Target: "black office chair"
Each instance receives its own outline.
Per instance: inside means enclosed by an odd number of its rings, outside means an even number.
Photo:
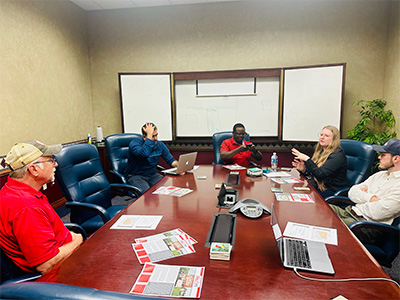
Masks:
[[[358,237],[362,231],[369,228],[377,230],[381,232],[382,236],[380,240],[379,244],[370,244],[363,241],[363,244],[378,262],[382,265],[390,268],[392,263],[399,253],[400,241],[400,216],[395,219],[391,225],[376,222],[366,221],[357,221],[350,224],[349,227],[356,236]],[[325,200],[330,204],[338,205],[343,208],[349,205],[356,205],[349,198],[341,196],[331,196]]]
[[[127,192],[131,192],[137,196],[141,193],[136,187],[124,184],[109,184],[103,171],[98,152],[95,146],[90,144],[77,144],[64,147],[62,151],[55,155],[58,165],[56,173],[56,179],[63,193],[67,200],[66,207],[71,208],[71,221],[80,225],[90,234],[98,229],[125,207],[124,205],[111,206],[112,190],[123,190]]]
[[[0,247],[1,262],[1,266],[0,270],[1,272],[1,276],[0,280],[1,284],[16,283],[24,282],[29,281],[33,281],[42,276],[39,272],[31,273],[23,270],[16,265],[12,260],[12,259],[7,256]],[[86,238],[86,232],[82,227],[77,224],[71,223],[65,223],[65,226],[71,231],[82,234],[84,241]],[[2,295],[0,292],[0,296]]]
[[[340,141],[340,145],[343,149],[346,155],[347,161],[347,175],[348,187],[340,190],[335,193],[336,196],[347,196],[348,191],[353,185],[358,184],[362,182],[367,179],[370,174],[372,166],[374,162],[376,154],[374,150],[372,149],[372,145],[365,142],[360,141],[356,140],[350,140],[344,139]]]
[[[223,141],[232,137],[232,131],[225,131],[223,132],[217,132],[213,134],[212,139],[213,144],[214,160],[213,164],[223,164],[223,162],[220,156],[220,151],[221,145]],[[250,137],[248,133],[246,133],[244,138],[246,141],[250,141]]]
[[[135,300],[166,299],[158,297],[157,298],[141,296],[131,294],[127,294],[109,291],[98,290],[93,288],[82,287],[56,283],[40,282],[29,282],[25,283],[11,284],[0,285],[0,295],[1,299],[12,299],[29,300],[33,299],[50,300],[56,299],[71,300],[117,300],[126,299]]]

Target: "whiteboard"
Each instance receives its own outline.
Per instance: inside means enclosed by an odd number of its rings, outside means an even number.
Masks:
[[[318,141],[319,134],[323,127],[327,125],[333,125],[340,129],[344,66],[339,66],[317,67],[308,68],[290,69],[285,70],[284,75],[283,121],[283,126],[282,137],[283,141]]]
[[[222,131],[231,131],[234,124],[239,122],[244,124],[248,133],[252,136],[271,137],[278,136],[279,108],[279,90],[280,84],[279,77],[261,77],[256,79],[256,89],[257,93],[252,95],[232,95],[221,97],[216,96],[202,97],[196,97],[196,80],[183,80],[175,81],[176,126],[176,133],[177,137],[211,137],[215,132]],[[215,79],[217,83],[222,79]],[[229,94],[227,90],[225,94]]]
[[[256,82],[255,78],[231,78],[227,79],[209,79],[197,80],[197,89],[196,96],[221,96],[244,95],[254,95],[256,92]]]
[[[121,106],[122,104],[123,131],[126,133],[141,133],[141,127],[147,122],[152,122],[157,125],[160,140],[167,141],[172,141],[172,125],[171,102],[171,85],[170,74],[120,74]]]

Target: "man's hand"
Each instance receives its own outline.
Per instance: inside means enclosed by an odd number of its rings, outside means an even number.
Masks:
[[[370,202],[376,202],[380,200],[380,198],[378,198],[378,197],[374,195],[374,196],[371,197],[369,201]]]
[[[146,134],[146,138],[152,139],[153,137],[154,127],[155,129],[154,125],[150,124],[151,123],[146,123],[146,124],[143,128]]]
[[[238,150],[238,154],[240,152],[244,152],[249,150],[249,148],[245,145],[241,144],[243,145],[241,145],[237,148]]]
[[[246,146],[248,150],[252,152],[256,151],[256,148],[254,144],[247,144]]]
[[[76,242],[79,246],[83,241],[83,236],[80,234],[78,234],[74,232],[70,231],[72,237],[72,241],[70,242]]]

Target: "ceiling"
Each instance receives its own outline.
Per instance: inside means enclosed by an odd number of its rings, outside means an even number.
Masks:
[[[215,2],[219,2],[240,1],[238,0],[70,0],[82,8],[87,11],[116,9],[133,8],[146,7],[165,6],[188,4],[208,3]]]

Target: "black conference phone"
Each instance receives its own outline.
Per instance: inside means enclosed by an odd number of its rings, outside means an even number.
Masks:
[[[245,216],[249,218],[257,218],[261,217],[262,214],[265,213],[271,214],[270,209],[259,201],[254,199],[249,198],[245,198],[236,203],[229,211],[231,213],[236,212],[238,209]]]

